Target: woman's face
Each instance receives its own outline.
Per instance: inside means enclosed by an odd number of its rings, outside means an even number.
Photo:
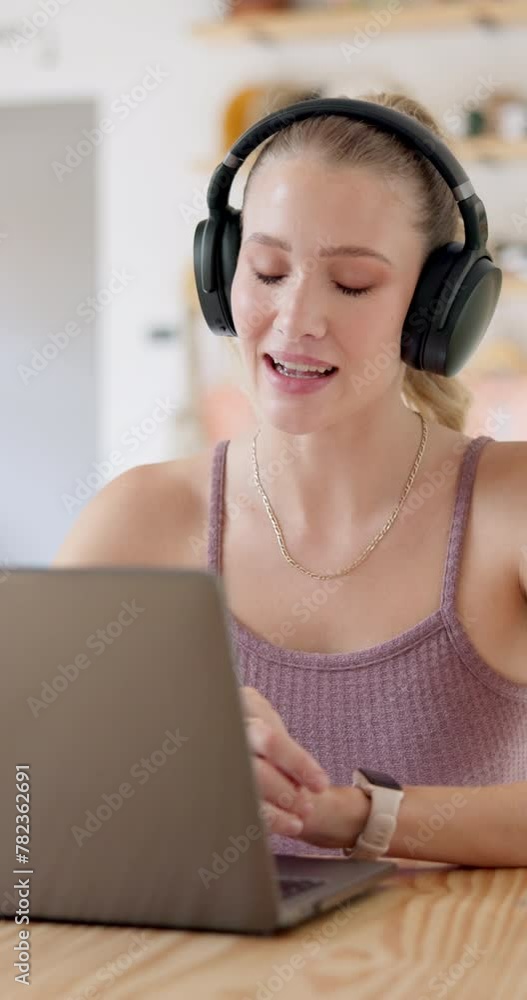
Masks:
[[[305,433],[347,418],[391,390],[399,397],[404,365],[400,358],[401,330],[422,265],[424,250],[423,237],[411,226],[411,195],[406,183],[385,182],[380,174],[362,169],[328,165],[314,155],[268,160],[254,175],[245,201],[242,242],[232,289],[232,312],[251,395],[267,421],[289,433]],[[294,378],[277,375],[266,355],[285,353],[307,356],[338,368],[333,375],[319,379],[311,392],[288,391]],[[307,386],[307,381],[295,381],[293,388]]]

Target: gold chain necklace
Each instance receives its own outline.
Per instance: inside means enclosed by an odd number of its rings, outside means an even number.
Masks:
[[[287,550],[281,529],[268,497],[261,483],[256,455],[256,440],[260,432],[260,427],[254,436],[252,444],[252,459],[255,484],[261,496],[276,535],[280,549],[285,560],[291,565],[312,578],[320,580],[331,579],[346,575],[359,565],[370,554],[387,532],[394,522],[411,488],[421,462],[427,440],[428,432],[427,422],[419,412],[422,426],[421,440],[415,461],[400,499],[394,510],[381,530],[352,564],[336,573],[328,574],[316,574],[303,567],[293,559]]]

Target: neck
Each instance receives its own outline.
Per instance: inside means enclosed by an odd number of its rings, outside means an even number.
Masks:
[[[270,501],[284,533],[300,538],[326,540],[335,546],[335,532],[338,525],[339,542],[345,544],[373,526],[374,533],[389,515],[399,500],[415,461],[421,440],[422,426],[419,415],[409,409],[401,400],[392,405],[377,400],[371,409],[367,408],[342,424],[303,434],[286,433],[268,424],[261,424],[256,443],[256,455],[261,483]],[[252,433],[249,454],[252,481]]]

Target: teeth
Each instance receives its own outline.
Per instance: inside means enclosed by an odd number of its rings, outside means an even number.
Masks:
[[[285,362],[281,362],[274,358],[273,359],[274,362],[289,371],[310,372],[314,372],[323,373],[331,370],[332,366],[327,367],[311,366],[300,364],[293,365]]]

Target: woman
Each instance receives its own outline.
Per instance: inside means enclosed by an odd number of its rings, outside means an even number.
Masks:
[[[350,782],[354,767],[363,766],[393,774],[405,789],[388,855],[482,866],[527,866],[527,559],[527,445],[462,434],[470,396],[460,380],[411,370],[400,359],[401,330],[418,277],[431,249],[460,237],[460,216],[451,191],[432,166],[389,135],[357,121],[327,115],[292,125],[265,144],[253,166],[244,193],[242,240],[232,288],[232,309],[246,384],[259,417],[259,428],[190,458],[138,467],[118,476],[84,509],[54,564],[133,564],[203,568],[223,575],[254,766],[274,849],[283,853],[337,854],[354,844],[369,816],[370,799]],[[382,94],[367,98],[406,112],[441,134],[426,110],[403,96]]]

